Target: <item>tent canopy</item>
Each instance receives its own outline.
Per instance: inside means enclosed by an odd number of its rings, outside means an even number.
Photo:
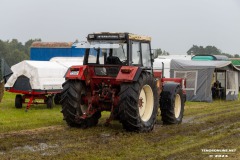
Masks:
[[[184,60],[179,60],[173,59],[171,63],[171,69],[189,69],[190,66],[193,69],[197,69],[214,68],[221,68],[229,65],[230,63],[231,65],[231,61],[200,61]]]

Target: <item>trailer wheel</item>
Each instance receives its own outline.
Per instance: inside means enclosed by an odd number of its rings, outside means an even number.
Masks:
[[[54,95],[54,102],[57,106],[58,105],[60,104],[61,96],[61,95],[62,94],[58,93]]]
[[[22,108],[22,101],[23,103],[22,95],[18,95],[20,94],[16,95],[15,100],[15,107],[19,109]]]
[[[129,83],[123,83],[121,86],[121,90],[119,94],[120,99],[119,103],[120,117],[120,121],[125,129],[129,131],[146,132],[152,130],[154,126],[156,119],[157,114],[158,102],[159,96],[158,98],[156,83],[152,75],[143,72],[140,76],[137,82]]]
[[[162,93],[161,92],[160,105],[161,113],[163,124],[178,124],[182,122],[183,115],[184,109],[184,98],[182,90],[178,84],[173,84],[169,83],[171,84],[166,84],[164,85]]]
[[[53,101],[52,96],[48,96],[46,102],[47,108],[52,109],[53,107]]]
[[[88,106],[84,104],[82,104],[81,99],[82,95],[85,95],[86,93],[86,88],[84,84],[81,81],[77,80],[67,80],[63,85],[63,90],[61,94],[61,97],[62,111],[64,118],[69,126],[73,127],[86,128],[90,127],[95,126],[98,124],[98,121],[101,116],[101,112],[98,111],[91,116],[83,119],[84,118],[79,118],[84,115],[82,114],[87,111]]]

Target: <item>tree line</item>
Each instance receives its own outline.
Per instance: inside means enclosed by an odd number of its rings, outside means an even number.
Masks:
[[[157,50],[156,48],[157,55],[166,56],[166,55],[170,55],[170,53],[166,51],[161,49],[162,48],[158,48]]]
[[[239,58],[240,56],[238,54],[232,55],[227,53],[223,53],[221,50],[214,46],[206,46],[206,47],[194,45],[187,51],[188,56],[189,55],[224,55],[228,57],[229,58]]]
[[[31,39],[26,42],[23,44],[16,39],[12,39],[11,41],[7,40],[8,41],[4,41],[0,40],[0,58],[2,58],[6,61],[9,66],[11,66],[15,64],[24,60],[28,60],[30,57],[30,47],[33,42],[37,41],[41,41],[41,39]]]
[[[11,41],[7,40],[8,41],[4,41],[0,40],[0,58],[4,58],[10,67],[11,66],[24,60],[28,60],[30,57],[30,48],[33,42],[37,41],[41,41],[41,39],[31,39],[24,43],[24,44],[20,42],[16,39],[12,39]],[[194,45],[187,51],[188,56],[192,54],[195,55],[203,54],[201,55],[224,55],[230,58],[240,58],[240,56],[237,54],[233,55],[226,53],[221,52],[221,50],[214,46],[206,46],[206,47]],[[170,53],[160,48],[156,49],[158,55],[169,55]]]

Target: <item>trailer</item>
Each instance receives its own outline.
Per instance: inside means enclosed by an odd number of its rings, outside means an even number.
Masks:
[[[15,108],[22,108],[22,104],[26,104],[26,110],[28,110],[32,104],[46,104],[48,109],[53,107],[53,99],[55,104],[59,104],[60,98],[60,94],[62,90],[62,85],[65,80],[64,77],[69,67],[76,64],[82,64],[82,57],[56,57],[48,61],[34,61],[26,60],[19,63],[11,67],[13,73],[6,82],[5,87],[6,91],[18,94],[15,96]]]

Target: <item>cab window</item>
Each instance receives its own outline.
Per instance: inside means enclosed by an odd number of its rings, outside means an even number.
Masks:
[[[151,67],[151,57],[150,52],[151,54],[150,49],[150,47],[149,43],[141,43],[142,58],[144,68],[145,67]]]
[[[141,64],[140,48],[140,43],[138,42],[132,42],[132,63],[133,65],[137,65]]]

